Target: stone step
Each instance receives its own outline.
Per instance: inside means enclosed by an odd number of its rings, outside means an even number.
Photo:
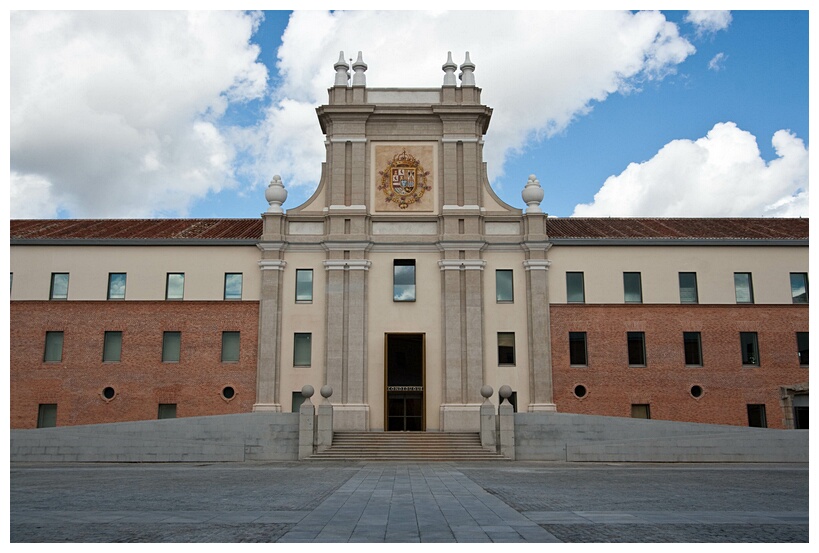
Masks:
[[[476,433],[437,433],[415,432],[338,432],[334,434],[333,445],[325,451],[311,455],[309,460],[344,460],[415,461],[495,461],[506,459],[499,453],[484,449],[480,443],[480,436]]]

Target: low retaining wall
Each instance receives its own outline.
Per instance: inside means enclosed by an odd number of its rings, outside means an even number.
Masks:
[[[10,435],[10,461],[15,462],[216,462],[262,460],[296,460],[298,456],[298,414],[284,413],[249,413],[243,414],[184,418],[24,430],[11,430]]]
[[[515,417],[516,460],[568,461],[573,462],[791,462],[807,463],[809,459],[808,430],[780,430],[666,421],[555,413],[517,413]]]

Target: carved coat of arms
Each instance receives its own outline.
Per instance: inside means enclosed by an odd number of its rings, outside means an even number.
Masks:
[[[382,180],[377,188],[385,193],[385,202],[397,204],[401,209],[405,209],[411,204],[420,202],[425,192],[432,189],[426,182],[430,172],[424,170],[420,163],[415,157],[404,150],[402,153],[395,155],[390,163],[384,171],[379,171]]]

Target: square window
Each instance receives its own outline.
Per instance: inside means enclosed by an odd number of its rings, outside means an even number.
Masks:
[[[294,333],[294,343],[293,366],[298,367],[307,367],[311,366],[311,351],[312,333]]]
[[[738,303],[754,303],[752,280],[751,273],[734,273],[734,278],[736,301]]]
[[[121,362],[122,331],[105,331],[104,336],[103,362]]]
[[[225,273],[224,292],[224,300],[242,300],[242,291],[243,273]]]
[[[694,304],[698,303],[697,276],[695,272],[680,272],[679,275],[680,303],[692,303]]]
[[[513,270],[496,270],[496,301],[499,303],[510,303],[514,301],[513,278]]]
[[[792,297],[792,303],[800,303],[808,304],[808,280],[807,273],[790,273],[790,278]]]
[[[800,366],[808,367],[809,363],[809,332],[796,332],[798,354]]]
[[[296,303],[311,303],[313,300],[313,269],[296,269]]]
[[[650,404],[631,404],[631,418],[649,419],[651,418],[650,413]]]
[[[38,411],[37,428],[45,428],[56,427],[57,411],[57,404],[39,404]]]
[[[628,332],[627,335],[628,357],[628,364],[631,366],[645,366],[646,362],[645,339],[644,332]]]
[[[184,296],[184,273],[167,273],[166,288],[166,300],[182,300]]]
[[[62,355],[64,336],[63,331],[47,331],[45,337],[45,341],[44,362],[62,362]]]
[[[701,336],[701,332],[683,332],[685,364],[689,366],[702,366]]]
[[[393,298],[395,302],[414,302],[416,298],[415,260],[406,260],[396,259],[394,262],[394,296]]]
[[[587,353],[586,332],[569,332],[569,341],[570,365],[587,366]]]
[[[758,344],[756,332],[740,332],[740,336],[742,355],[742,365],[759,366],[760,364]]]
[[[637,272],[623,272],[624,288],[624,301],[627,303],[642,303],[641,277],[641,273]]]
[[[69,273],[52,273],[51,278],[50,296],[48,297],[52,300],[66,300],[68,295]]]
[[[498,365],[515,365],[515,334],[512,332],[497,332],[498,350]]]
[[[158,406],[158,419],[171,419],[176,418],[177,404],[171,403],[166,404],[160,403]]]
[[[177,331],[167,331],[163,333],[162,358],[162,362],[172,363],[176,363],[180,361],[181,345],[181,332]]]
[[[239,362],[240,346],[240,331],[222,331],[222,341],[221,362]]]
[[[566,275],[567,297],[567,302],[572,303],[585,303],[584,282],[584,272],[567,272]]]
[[[749,427],[754,427],[767,428],[766,411],[765,404],[747,404],[748,421]]]
[[[107,299],[110,300],[114,300],[125,299],[126,285],[126,273],[109,273]]]

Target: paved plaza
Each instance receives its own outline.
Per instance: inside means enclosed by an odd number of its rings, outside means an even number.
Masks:
[[[397,542],[808,542],[808,465],[668,464],[562,464],[525,462],[461,463],[392,463],[294,462],[290,463],[182,464],[12,464],[10,472],[10,542]]]

